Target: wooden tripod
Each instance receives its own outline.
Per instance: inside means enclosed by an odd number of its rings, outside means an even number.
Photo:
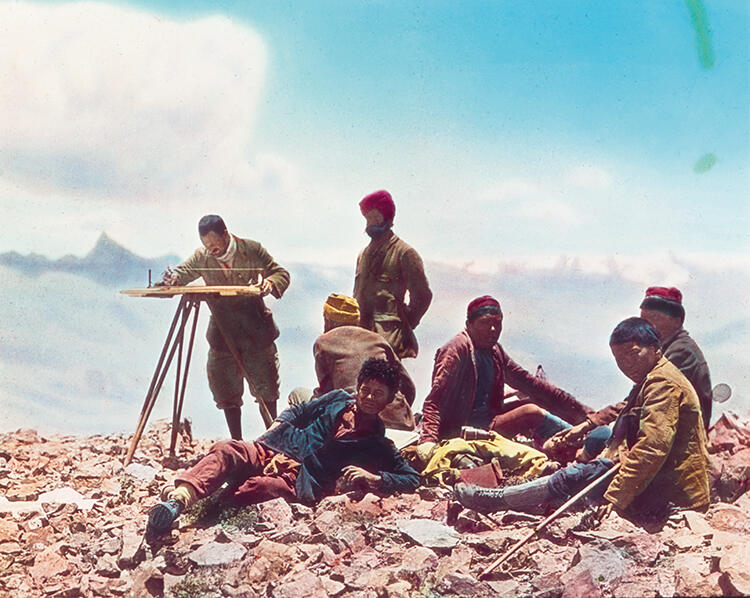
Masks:
[[[200,301],[205,301],[214,316],[217,298],[222,295],[258,295],[257,287],[234,287],[230,286],[212,287],[186,286],[188,287],[153,287],[146,289],[122,290],[123,294],[142,297],[154,296],[169,297],[180,294],[180,301],[172,321],[145,398],[136,430],[125,458],[124,465],[128,465],[132,459],[170,367],[176,355],[176,371],[169,456],[174,456],[187,379],[194,341],[200,305]],[[236,345],[219,318],[214,318],[229,350],[245,379],[250,380],[250,376],[245,367]],[[264,424],[268,428],[273,420],[264,402],[260,400],[259,405]],[[185,332],[192,313],[192,323],[186,349],[185,346]],[[183,352],[186,353],[183,366]]]

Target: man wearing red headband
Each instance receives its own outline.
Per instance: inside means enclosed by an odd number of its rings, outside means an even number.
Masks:
[[[439,440],[457,437],[462,426],[467,425],[488,429],[493,426],[493,421],[503,410],[505,383],[517,389],[555,415],[574,424],[581,423],[592,410],[579,402],[573,396],[542,379],[534,376],[512,360],[498,343],[503,317],[498,301],[488,295],[473,300],[467,307],[466,328],[437,351],[433,372],[431,390],[424,402],[422,431],[417,454],[421,460],[426,461],[432,449]]]
[[[400,358],[416,357],[418,353],[418,344],[413,331],[417,326],[431,303],[432,295],[424,270],[423,263],[418,253],[393,233],[392,228],[395,212],[395,205],[389,192],[382,190],[371,193],[363,198],[359,204],[361,212],[366,220],[366,232],[371,238],[369,245],[361,252],[357,260],[355,281],[353,294],[360,307],[360,326],[381,334],[388,342]],[[409,295],[409,304],[404,303],[407,290]]]

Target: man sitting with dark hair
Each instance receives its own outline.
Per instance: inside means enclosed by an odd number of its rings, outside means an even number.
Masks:
[[[702,351],[684,328],[685,310],[682,304],[682,293],[675,287],[659,287],[653,286],[646,289],[645,297],[640,305],[640,316],[651,324],[660,338],[662,355],[676,366],[689,381],[697,393],[701,407],[704,428],[708,431],[710,425],[712,406],[712,388],[709,370]],[[559,432],[544,445],[544,450],[558,460],[567,452],[579,447],[585,435],[598,426],[607,425],[614,421],[627,402],[627,398],[617,403],[610,405],[588,415],[586,420],[570,429]]]
[[[174,489],[149,514],[148,531],[154,535],[165,532],[184,509],[200,498],[211,495],[228,479],[232,485],[233,492],[229,499],[236,505],[244,505],[281,497],[311,504],[325,496],[335,493],[338,484],[351,488],[357,487],[384,494],[414,491],[419,484],[419,475],[403,459],[391,441],[385,438],[383,424],[377,415],[393,400],[399,385],[399,367],[384,360],[370,358],[363,363],[357,379],[357,393],[353,396],[342,390],[334,390],[314,400],[283,411],[269,429],[255,442],[225,441],[215,444],[206,456],[191,469],[177,477]]]
[[[517,486],[500,489],[484,489],[463,484],[456,487],[456,497],[464,506],[483,511],[506,509],[533,511],[561,503],[611,467],[616,459],[622,466],[607,487],[602,483],[597,493],[619,510],[631,509],[640,512],[659,512],[671,503],[677,507],[697,509],[707,506],[709,499],[707,438],[703,425],[698,397],[692,385],[674,365],[662,356],[659,338],[653,326],[646,319],[633,317],[622,321],[611,334],[610,347],[619,369],[637,385],[616,421],[612,438],[603,458],[570,466],[550,476]]]

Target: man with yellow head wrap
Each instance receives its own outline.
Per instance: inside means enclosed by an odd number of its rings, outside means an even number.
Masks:
[[[363,362],[370,357],[387,360],[388,362],[398,364],[400,372],[400,383],[396,398],[381,412],[380,417],[388,428],[408,430],[414,429],[414,421],[410,406],[413,402],[416,394],[413,381],[390,345],[380,334],[359,327],[359,310],[357,301],[353,298],[337,294],[330,294],[324,305],[324,333],[315,341],[313,349],[318,386],[311,395],[317,397],[336,389],[351,391],[356,389],[357,375]],[[301,399],[297,394],[296,400]]]

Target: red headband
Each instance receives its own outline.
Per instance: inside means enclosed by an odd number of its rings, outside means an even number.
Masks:
[[[470,321],[486,313],[501,313],[500,305],[498,301],[489,295],[485,295],[472,300],[467,307],[467,320]],[[482,309],[484,308],[490,308],[488,309]]]

